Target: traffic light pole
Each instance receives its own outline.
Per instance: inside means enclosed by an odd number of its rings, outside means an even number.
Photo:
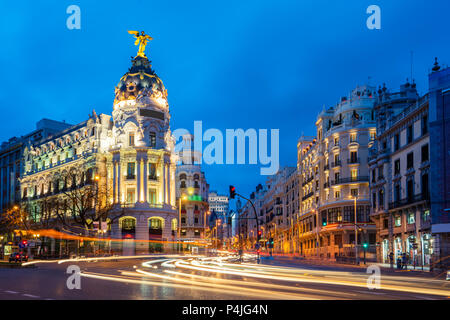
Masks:
[[[260,244],[259,226],[258,219],[256,209],[252,201],[243,196],[238,193],[234,193],[238,196],[249,202],[252,206],[254,211],[254,215],[255,215],[254,219],[256,219],[256,227],[257,241],[258,247]],[[259,248],[257,251],[257,263],[260,263],[260,259]]]

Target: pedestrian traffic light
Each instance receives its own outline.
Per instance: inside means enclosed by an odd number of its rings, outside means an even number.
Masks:
[[[368,248],[368,243],[366,242],[363,243],[363,248],[366,249]]]
[[[234,199],[236,194],[235,187],[231,185],[230,184],[229,189],[230,199]]]

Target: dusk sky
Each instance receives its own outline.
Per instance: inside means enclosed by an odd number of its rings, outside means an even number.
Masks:
[[[168,91],[172,129],[185,128],[193,132],[193,121],[202,119],[204,130],[215,127],[225,133],[225,129],[280,129],[280,165],[296,166],[296,143],[301,134],[314,135],[316,117],[323,107],[334,106],[341,96],[346,96],[355,86],[367,83],[378,86],[385,82],[389,89],[397,91],[411,74],[411,51],[413,51],[413,75],[421,95],[427,91],[427,76],[436,56],[442,65],[450,63],[449,23],[450,1],[363,1],[260,1],[146,1],[130,0],[126,1],[34,1],[1,1],[0,45],[2,127],[0,141],[25,134],[35,129],[35,123],[44,117],[74,124],[84,121],[92,111],[112,114],[114,87],[131,64],[130,57],[138,53],[133,38],[126,30],[143,30],[154,38],[147,47],[146,53]],[[235,185],[238,192],[248,196],[258,183],[264,183],[266,177],[260,175],[260,165],[202,165],[211,189],[227,194],[229,184]],[[381,7],[381,30],[369,30],[366,26],[366,8],[373,3]],[[76,3],[81,9],[81,30],[70,30],[66,27],[67,7]]]

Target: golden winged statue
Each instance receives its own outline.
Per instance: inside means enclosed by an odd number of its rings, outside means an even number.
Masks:
[[[145,48],[147,44],[147,42],[153,40],[153,38],[148,35],[145,34],[142,30],[140,34],[139,31],[130,31],[129,29],[128,33],[134,35],[135,39],[136,37],[135,45],[139,45],[138,54],[136,55],[145,58],[146,58],[145,53]]]

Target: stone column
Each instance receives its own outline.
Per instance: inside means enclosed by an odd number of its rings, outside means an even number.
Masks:
[[[117,203],[117,170],[116,165],[117,165],[116,161],[113,161],[113,203]]]
[[[136,182],[137,188],[137,192],[136,203],[140,202],[140,198],[141,192],[140,194],[141,188],[141,161],[139,155],[136,157],[137,173]]]
[[[121,165],[120,160],[117,164],[118,169],[117,184],[117,191],[118,203],[120,203],[122,202],[121,195],[121,185],[122,181],[121,170]]]
[[[142,214],[136,219],[136,240],[147,240],[145,241],[136,241],[135,244],[136,254],[146,254],[148,253],[149,243],[148,244],[149,236],[149,229],[148,220],[146,216]]]
[[[167,168],[167,191],[168,195],[167,197],[169,205],[171,205],[171,188],[170,179],[171,181],[170,176],[171,178],[170,174],[171,174],[170,170],[170,166],[168,163]]]
[[[162,169],[163,177],[162,181],[163,185],[163,198],[162,200],[163,204],[167,203],[166,198],[166,176],[165,165],[165,161],[163,157]]]
[[[147,198],[148,192],[148,164],[147,159],[143,159],[143,183],[144,193],[143,191],[144,196],[143,200],[144,202],[148,202]]]

